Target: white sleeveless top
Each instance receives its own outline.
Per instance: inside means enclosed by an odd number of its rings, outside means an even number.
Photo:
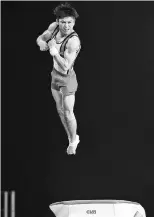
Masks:
[[[55,60],[53,57],[53,64],[55,69],[60,72],[64,73],[65,71],[61,69],[61,68]],[[56,48],[58,51],[59,52],[60,52],[60,48],[62,43],[56,43]],[[51,39],[54,40],[56,42],[55,38]]]
[[[67,73],[67,71],[64,71],[58,64],[53,57],[53,65],[56,70],[63,73]],[[56,45],[56,48],[60,54],[60,48],[62,44],[63,40],[67,37],[65,37],[60,41],[62,42],[57,43],[55,37],[56,37],[58,33],[57,33],[53,39],[50,41],[54,41]]]

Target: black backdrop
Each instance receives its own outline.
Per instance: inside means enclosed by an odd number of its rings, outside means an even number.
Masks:
[[[154,128],[154,107],[153,103],[154,93],[154,39],[154,2],[70,2],[76,9],[80,16],[76,23],[75,29],[81,38],[82,49],[76,62],[75,69],[79,85],[76,95],[75,114],[77,118],[79,135],[81,141],[77,150],[77,156],[66,156],[66,149],[68,144],[66,135],[60,122],[50,90],[50,73],[52,69],[52,58],[48,52],[40,52],[36,44],[36,39],[55,19],[51,11],[60,2],[21,2],[2,2],[2,116],[2,190],[15,190],[17,198],[17,217],[42,217],[53,216],[48,208],[49,203],[65,200],[100,199],[118,199],[135,201],[141,203],[146,210],[148,216],[153,216],[152,205],[154,185],[154,167],[153,150],[154,140],[153,136]]]

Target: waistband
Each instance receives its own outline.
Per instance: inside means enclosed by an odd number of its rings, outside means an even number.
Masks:
[[[71,76],[71,75],[75,74],[74,69],[73,68],[68,70],[67,74],[65,74],[61,72],[56,69],[55,68],[54,66],[52,71],[54,71],[59,75],[65,77]]]

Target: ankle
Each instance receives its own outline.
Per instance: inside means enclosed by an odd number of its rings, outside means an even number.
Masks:
[[[79,140],[79,136],[76,134],[74,138],[71,140],[70,141],[71,144],[75,143]]]

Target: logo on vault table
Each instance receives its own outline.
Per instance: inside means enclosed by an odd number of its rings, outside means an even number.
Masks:
[[[96,214],[96,210],[87,210],[86,213],[89,214]]]

